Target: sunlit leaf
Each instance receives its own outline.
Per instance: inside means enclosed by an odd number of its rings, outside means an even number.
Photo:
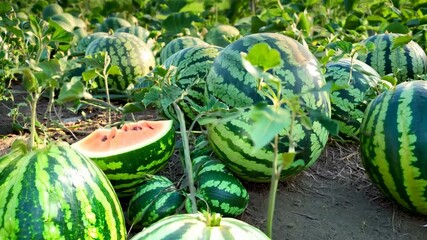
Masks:
[[[77,100],[84,98],[85,99],[90,99],[91,95],[87,92],[85,86],[81,81],[79,77],[74,77],[68,82],[64,83],[60,90],[59,96],[58,97],[57,102],[61,104]]]
[[[246,58],[252,65],[260,67],[265,71],[266,71],[280,64],[281,60],[279,51],[275,49],[273,49],[266,43],[257,43],[250,48],[247,54]]]
[[[117,65],[113,65],[111,66],[110,66],[107,72],[108,75],[118,75],[122,76],[122,73],[120,69]]]
[[[253,122],[251,126],[248,131],[251,138],[254,143],[255,148],[262,148],[273,140],[275,136],[286,128],[288,128],[291,122],[291,118],[290,114],[288,110],[283,108],[271,106],[271,105],[260,104],[255,106],[248,112]]]

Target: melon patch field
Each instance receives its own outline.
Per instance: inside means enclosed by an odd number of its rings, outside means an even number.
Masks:
[[[427,162],[426,153],[427,61],[426,4],[422,1],[293,1],[206,1],[146,0],[124,1],[97,0],[85,1],[18,1],[0,2],[0,239],[300,239],[424,239],[427,232]]]

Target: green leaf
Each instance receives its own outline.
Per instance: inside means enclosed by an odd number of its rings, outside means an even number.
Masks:
[[[248,52],[246,59],[247,60],[253,65],[261,68],[265,71],[266,71],[280,64],[281,60],[280,53],[276,49],[272,49],[267,43],[258,43],[251,47]]]
[[[142,102],[130,102],[132,103],[127,103],[123,106],[122,111],[122,113],[129,113],[142,112],[147,109],[146,108],[143,104]]]
[[[297,26],[299,30],[300,29],[306,32],[307,33],[309,33],[312,26],[311,27],[311,23],[307,16],[307,12],[305,11],[303,12],[301,12],[298,16],[298,22]]]
[[[111,66],[110,66],[107,72],[108,75],[117,75],[122,76],[122,73],[120,69],[117,65],[113,65]]]
[[[89,81],[95,79],[98,75],[97,71],[95,70],[97,69],[90,69],[86,70],[86,71],[82,73],[83,80],[85,81]]]
[[[161,94],[162,91],[161,88],[155,85],[154,86],[149,89],[149,90],[145,95],[143,100],[142,101],[145,106],[149,106],[151,104],[159,101]]]
[[[263,147],[272,141],[274,137],[286,128],[288,128],[291,122],[291,117],[290,112],[286,109],[269,105],[263,104],[258,104],[251,109],[249,113],[253,122],[252,126],[249,130],[249,134],[251,138],[254,143],[254,147],[259,149]]]
[[[318,121],[321,125],[327,129],[330,134],[337,136],[339,131],[339,126],[337,122],[329,117],[319,110],[315,109],[308,109],[309,114],[312,120],[314,121]]]
[[[51,59],[51,60],[40,62],[38,65],[39,69],[40,67],[44,73],[50,78],[56,77],[54,76],[60,77],[62,71],[61,66],[59,60],[55,59]]]
[[[74,77],[68,82],[64,83],[62,87],[61,88],[57,101],[60,104],[77,100],[84,98],[89,100],[92,96],[87,92],[86,93],[85,85],[81,82],[79,77]]]
[[[169,85],[171,86],[164,86],[162,89],[162,94],[160,100],[161,105],[163,109],[167,109],[173,102],[175,102],[181,97],[183,90],[177,86],[173,85]]]
[[[293,163],[295,159],[296,153],[297,152],[285,152],[281,154],[282,162],[283,169],[285,169]]]
[[[37,91],[39,86],[38,83],[38,82],[33,72],[28,68],[24,68],[22,71],[23,79],[23,85],[26,91],[31,93]]]
[[[396,49],[397,48],[402,47],[407,44],[412,40],[412,37],[407,35],[402,35],[404,36],[399,36],[394,38],[393,41],[392,50]]]
[[[64,29],[61,25],[54,21],[50,20],[49,19],[48,26],[49,26],[48,31],[50,33],[52,33],[51,39],[49,39],[53,42],[66,43],[70,43],[73,41],[74,35],[72,32],[69,32]]]
[[[356,1],[354,0],[344,0],[344,5],[346,12],[349,12],[354,9],[354,8]]]
[[[337,41],[336,44],[337,48],[341,50],[345,53],[347,54],[351,54],[351,53],[353,46],[351,42],[343,41]]]

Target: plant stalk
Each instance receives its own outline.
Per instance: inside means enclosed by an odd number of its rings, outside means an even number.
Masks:
[[[174,102],[173,105],[175,111],[180,125],[180,130],[181,138],[183,146],[184,154],[185,169],[190,193],[190,197],[192,213],[197,213],[197,208],[195,196],[196,194],[196,190],[194,186],[194,181],[192,164],[190,155],[189,142],[185,124],[185,119],[183,114],[181,110],[178,105]]]
[[[278,145],[279,137],[277,133],[274,139],[274,156],[272,170],[272,174],[270,187],[269,196],[269,200],[267,216],[267,235],[270,239],[272,238],[273,224],[274,211],[275,209],[276,196],[279,180],[280,180],[281,168],[278,168]]]
[[[37,104],[39,96],[39,94],[37,93],[34,93],[30,94],[30,103],[29,103],[31,112],[30,131],[30,138],[28,144],[28,150],[31,151],[35,148],[35,137],[37,133],[36,132],[36,125],[37,111]]]

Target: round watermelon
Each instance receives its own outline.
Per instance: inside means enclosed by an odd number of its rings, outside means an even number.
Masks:
[[[43,8],[42,14],[43,18],[43,19],[47,21],[50,18],[55,15],[60,14],[64,12],[62,7],[58,4],[56,3],[52,3]]]
[[[217,213],[227,217],[235,217],[243,213],[247,207],[249,202],[249,195],[246,189],[243,185],[226,167],[223,163],[209,156],[201,156],[193,159],[195,186],[196,184],[197,208],[200,211],[208,211]],[[191,212],[191,203],[187,197],[186,208],[188,212]]]
[[[177,190],[173,182],[166,177],[158,175],[150,175],[145,177],[143,181],[136,189],[129,203],[127,213],[127,219],[132,226],[141,226],[146,227],[159,220],[176,213],[184,201],[185,197],[181,192]]]
[[[115,17],[111,16],[106,18],[105,18],[103,22],[97,26],[94,32],[108,32],[111,30],[115,31],[120,28],[125,27],[130,27],[131,25],[127,20],[119,17]]]
[[[109,34],[104,32],[94,32],[96,33],[92,33],[84,37],[77,42],[76,51],[82,53],[84,53],[85,52],[88,45],[95,40],[99,38],[104,38],[108,36],[109,36]]]
[[[341,136],[348,138],[358,138],[360,126],[365,110],[369,102],[378,95],[378,85],[382,79],[377,72],[368,65],[356,59],[345,58],[335,62],[329,62],[326,66],[326,71],[325,75],[326,81],[332,82],[341,89],[334,91],[330,94],[331,104],[332,118],[338,122]]]
[[[184,37],[179,37],[172,40],[166,44],[163,48],[160,53],[160,63],[164,63],[166,59],[172,55],[180,50],[184,49],[191,46],[204,46],[209,45],[201,39],[199,38],[188,36],[182,36]]]
[[[373,100],[367,108],[361,127],[361,134],[360,145],[362,162],[369,177],[380,189],[385,195],[409,210],[422,214],[427,215],[427,136],[426,132],[427,120],[427,82],[417,80],[398,84],[395,88],[384,92]]]
[[[255,240],[265,240],[269,239],[265,234],[255,227],[235,218],[222,218],[220,214],[210,214],[206,212],[203,214],[199,213],[195,214],[179,214],[170,216],[163,219],[146,228],[130,239],[133,240],[164,240],[168,239],[181,240],[194,240],[205,239],[232,240],[236,239]]]
[[[386,33],[374,35],[364,40],[362,43],[372,42],[376,47],[373,51],[366,54],[359,54],[358,59],[368,64],[378,72],[381,77],[389,74],[393,74],[397,78],[398,82],[401,82],[410,80],[419,79],[418,76],[427,73],[427,56],[422,48],[415,41],[411,41],[399,47],[393,48],[393,41],[400,35],[395,33]]]
[[[93,40],[86,48],[85,55],[91,55],[101,51],[107,52],[111,58],[111,64],[119,66],[122,76],[109,76],[108,81],[108,87],[112,90],[122,91],[127,89],[129,85],[135,83],[135,78],[138,76],[143,76],[150,72],[154,68],[155,64],[154,56],[150,48],[141,40],[132,34],[120,32]],[[99,88],[105,88],[104,82],[97,77]]]
[[[208,45],[206,46],[191,46],[174,53],[173,55],[166,59],[163,65],[166,69],[173,68],[175,69],[171,77],[172,83],[177,85],[181,89],[187,92],[186,98],[178,103],[187,118],[192,122],[199,112],[191,106],[194,105],[199,108],[206,106],[207,102],[205,94],[206,82],[206,77],[211,67],[213,62],[223,48]],[[176,119],[176,115],[173,108],[170,108],[165,111],[166,116],[172,119]]]
[[[102,171],[91,161],[67,145],[52,144],[46,148],[33,151],[25,154],[18,148],[0,158],[0,239],[109,239],[113,240],[120,239],[126,239],[126,229],[123,212],[119,201],[110,183]]]
[[[206,80],[209,92],[230,107],[248,107],[266,100],[258,93],[255,79],[245,69],[242,65],[241,52],[247,53],[251,47],[258,43],[265,43],[280,53],[281,60],[279,65],[271,69],[270,73],[278,77],[282,84],[282,93],[289,97],[300,94],[300,102],[308,108],[315,109],[327,116],[331,115],[329,93],[319,90],[325,83],[318,61],[305,47],[293,39],[277,33],[261,33],[246,36],[232,43],[222,50],[214,62]],[[256,149],[248,134],[248,130],[252,123],[251,117],[246,113],[239,117],[228,121],[223,121],[208,126],[208,136],[211,146],[218,157],[238,176],[249,181],[265,182],[270,181],[272,170],[273,149],[268,145],[261,149]],[[312,165],[319,158],[328,138],[328,132],[318,121],[314,120],[312,128],[308,129],[302,126],[297,117],[294,132],[297,155],[295,161],[282,172],[282,178],[296,173]],[[288,148],[288,141],[284,131],[280,134],[279,152],[286,152]]]
[[[215,26],[210,29],[209,30],[205,37],[205,41],[210,44],[222,47],[226,47],[231,42],[240,36],[240,31],[235,27],[230,25],[220,24]]]
[[[121,129],[114,128],[108,129],[99,129],[70,146],[92,160],[103,170],[111,182],[119,197],[132,195],[136,187],[143,181],[143,177],[147,174],[153,174],[160,170],[167,162],[173,153],[175,142],[175,132],[173,126],[173,122],[170,120],[151,121],[144,120],[137,122],[124,124]]]
[[[125,32],[134,35],[143,41],[146,42],[150,34],[150,32],[146,29],[140,26],[134,25],[127,27],[122,27],[117,29],[116,32]]]

